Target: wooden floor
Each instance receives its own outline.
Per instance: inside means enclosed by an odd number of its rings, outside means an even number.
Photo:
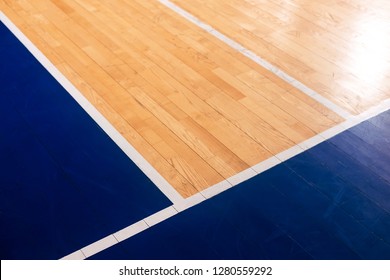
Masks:
[[[305,84],[312,89],[354,114],[360,113],[372,106],[390,97],[390,21],[390,2],[385,0],[331,0],[327,1],[321,0],[216,0],[212,1],[202,0],[187,1],[183,0],[172,0],[178,5],[232,38]]]
[[[0,9],[50,60],[183,197],[188,197],[299,143],[343,121],[341,117],[263,68],[210,34],[202,30],[155,0],[104,0],[100,1],[82,0],[0,0]],[[390,31],[388,23],[381,21],[381,5],[390,5],[383,1],[290,1],[282,5],[282,1],[188,1],[174,0],[177,4],[228,36],[234,39],[324,96],[355,114],[361,112],[389,96],[390,76],[386,71],[390,65],[389,39]]]

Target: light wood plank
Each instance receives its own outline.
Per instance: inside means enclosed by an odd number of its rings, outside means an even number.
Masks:
[[[200,0],[192,1],[174,0],[172,1],[223,33],[237,41],[319,93],[354,114],[358,114],[390,97],[390,55],[387,51],[390,47],[390,33],[390,3],[377,0],[368,2],[363,0],[351,1],[333,1],[277,0],[273,1],[257,0],[234,0],[226,1],[218,0],[214,1]]]
[[[236,174],[342,121],[340,117],[238,52],[230,48],[211,35],[190,23],[154,0],[138,1],[110,0],[95,1],[85,0],[14,0],[0,0],[0,8],[33,42],[83,94],[176,190],[187,197]]]

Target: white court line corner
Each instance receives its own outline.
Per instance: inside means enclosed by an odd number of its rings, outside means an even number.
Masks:
[[[50,61],[19,29],[10,19],[0,11],[0,19],[5,25],[42,65],[61,85],[89,115],[120,148],[144,173],[162,192],[172,203],[183,203],[184,198],[163,178],[141,154],[115,129],[112,125],[78,90]]]
[[[347,120],[340,124],[266,160],[193,196],[185,199],[157,172],[97,110],[62,74],[0,10],[0,19],[49,72],[55,78],[114,141],[138,166],[174,204],[162,210],[117,232],[62,258],[66,260],[73,259],[84,259],[124,240],[170,218],[177,214],[245,181],[324,141],[346,130],[352,126],[360,123],[385,111],[390,109],[390,99],[360,115],[355,117],[307,87],[261,58],[238,43],[232,40],[168,0],[157,0],[196,25],[216,37],[284,80],[288,82]]]

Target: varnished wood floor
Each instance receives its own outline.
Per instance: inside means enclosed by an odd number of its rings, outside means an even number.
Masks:
[[[233,0],[225,1],[217,0],[213,1],[201,0],[190,1],[180,0],[172,1],[209,24],[218,30],[234,39],[288,73],[311,88],[354,114],[358,114],[370,107],[390,97],[390,43],[389,2],[384,0],[367,1],[363,0],[332,0],[328,1],[318,0]]]
[[[151,0],[134,1],[116,0],[93,1],[89,0],[0,0],[0,9],[50,60],[183,197],[188,197],[299,143],[343,121],[341,117],[206,32],[195,26],[157,1]],[[356,114],[388,97],[389,77],[386,71],[389,65],[386,37],[388,29],[380,22],[380,1],[364,5],[363,1],[330,2],[326,1],[290,1],[284,5],[277,1],[174,1],[179,5],[304,83],[325,97]],[[375,44],[363,36],[374,31],[383,42]],[[359,12],[367,15],[367,27],[361,16],[357,21]],[[363,54],[372,54],[371,59],[363,60]]]

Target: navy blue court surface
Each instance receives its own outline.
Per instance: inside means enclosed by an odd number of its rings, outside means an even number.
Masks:
[[[172,204],[117,146],[44,68],[35,59],[4,25],[0,23],[0,192],[0,259],[58,259],[171,205]]]
[[[89,259],[390,259],[390,110],[364,122],[265,172],[93,256]],[[1,23],[0,26],[0,259],[55,259],[60,258],[171,205],[170,201],[157,189],[16,39]]]
[[[390,137],[390,110],[351,129],[239,185],[133,237],[92,257],[91,259],[304,259],[390,259]]]

